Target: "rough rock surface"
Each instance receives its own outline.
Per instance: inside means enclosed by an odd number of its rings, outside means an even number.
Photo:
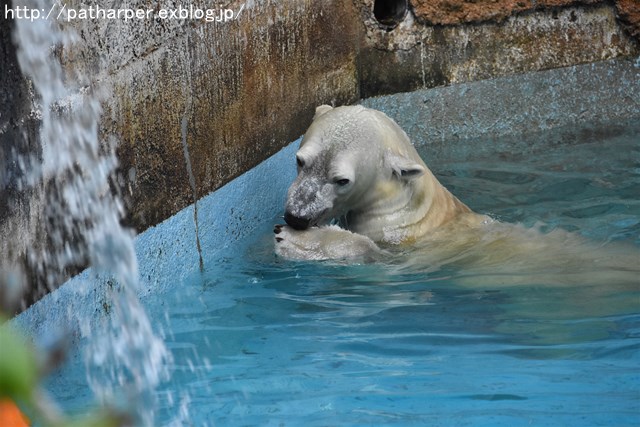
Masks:
[[[527,72],[544,70],[623,57],[635,58],[640,52],[640,43],[622,28],[620,16],[614,4],[604,2],[595,4],[545,8],[518,13],[496,12],[492,20],[454,25],[429,25],[417,22],[420,18],[411,11],[392,30],[387,30],[367,14],[374,0],[361,0],[366,33],[360,52],[360,96],[365,97],[409,91],[417,89],[441,86]]]
[[[640,0],[617,0],[616,5],[619,17],[631,35],[640,41]]]
[[[607,3],[603,0],[409,0],[418,21],[431,25],[451,25],[486,22],[490,21],[501,22],[514,14],[531,10],[547,8],[556,8],[582,4]],[[616,6],[620,19],[627,25],[630,33],[636,38],[640,37],[640,0],[616,0]]]

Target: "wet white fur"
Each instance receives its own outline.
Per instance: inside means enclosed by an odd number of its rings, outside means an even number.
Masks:
[[[287,226],[278,226],[275,246],[277,254],[287,259],[320,260],[390,259],[402,255],[406,263],[436,268],[444,264],[461,264],[471,273],[513,283],[518,281],[516,276],[538,275],[541,281],[555,280],[548,277],[563,275],[563,282],[579,283],[605,279],[607,275],[616,274],[625,282],[637,285],[640,281],[640,257],[636,248],[631,245],[613,245],[603,249],[577,235],[559,230],[546,234],[517,225],[500,223],[484,215],[474,213],[441,185],[422,160],[401,128],[383,113],[359,106],[333,108],[321,105],[296,154],[303,165],[289,190],[285,208],[293,214],[312,218],[313,227],[300,232]],[[327,225],[329,221],[341,217],[341,227]],[[340,179],[349,179],[349,185],[337,185]]]

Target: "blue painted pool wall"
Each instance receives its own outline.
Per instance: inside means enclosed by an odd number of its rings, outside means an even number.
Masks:
[[[283,209],[287,188],[295,177],[295,153],[299,144],[299,140],[292,143],[256,167],[198,201],[198,218],[200,243],[205,258],[211,258],[267,222],[271,222]],[[160,293],[170,287],[179,285],[185,277],[199,270],[199,257],[196,244],[196,233],[194,217],[194,206],[190,205],[172,217],[136,236],[135,245],[140,275],[138,295],[143,301],[146,295]],[[92,324],[103,318],[104,304],[108,304],[107,289],[107,279],[98,275],[91,269],[87,269],[44,298],[15,318],[14,323],[21,329],[30,332],[36,342],[47,342],[51,336],[70,332],[76,337],[82,336],[93,328]],[[84,319],[85,324],[78,324],[78,319]]]

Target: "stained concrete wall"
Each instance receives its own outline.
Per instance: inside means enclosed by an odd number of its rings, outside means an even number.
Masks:
[[[72,23],[84,42],[62,54],[65,67],[97,72],[95,80],[106,90],[103,134],[116,136],[120,142],[118,153],[123,167],[122,184],[129,202],[132,225],[141,230],[166,218],[193,201],[181,143],[181,122],[184,117],[188,123],[187,141],[199,195],[205,195],[259,162],[302,133],[317,103],[350,103],[358,99],[356,59],[358,36],[354,10],[348,3],[336,1],[225,2],[224,10],[231,10],[236,16],[227,22],[213,22],[185,19],[115,21],[111,20],[77,20]],[[146,10],[148,2],[140,0],[127,2],[127,8]],[[195,1],[187,3],[203,10],[212,6],[212,2]],[[177,8],[183,4],[174,1],[170,7]]]
[[[504,10],[502,14],[491,14],[485,3],[492,4],[501,2],[477,1],[487,15],[482,19],[466,15],[467,22],[456,19],[446,20],[414,15],[411,10],[389,30],[389,26],[380,25],[369,11],[376,1],[362,0],[361,16],[366,25],[360,56],[360,95],[365,98],[373,96],[480,80],[501,76],[594,62],[638,54],[638,41],[621,23],[616,6],[607,2],[591,2],[597,4],[521,11]],[[438,16],[453,16],[458,9],[453,6],[451,11],[439,10]],[[468,2],[453,2],[469,8]],[[432,4],[415,0],[411,3]]]
[[[150,19],[76,19],[62,25],[78,33],[78,43],[56,51],[66,70],[84,76],[85,84],[101,96],[103,108],[101,132],[104,142],[115,136],[120,167],[114,182],[127,203],[127,223],[141,232],[194,202],[183,145],[187,144],[197,196],[208,194],[298,137],[306,128],[318,103],[347,104],[365,97],[447,85],[521,73],[639,55],[638,32],[633,23],[633,1],[564,2],[560,5],[526,2],[515,8],[510,2],[476,1],[488,13],[477,19],[466,11],[467,1],[436,2],[436,11],[423,9],[431,2],[378,0],[280,0],[224,1],[158,2]],[[4,166],[0,181],[0,251],[9,263],[21,262],[29,273],[37,261],[25,256],[31,247],[37,246],[46,232],[42,193],[46,188],[24,191],[16,186],[20,172],[17,162],[19,151],[38,152],[37,121],[33,113],[33,93],[15,63],[15,45],[8,36],[16,21],[1,19],[0,82],[0,160]],[[235,16],[227,22],[210,22],[194,19],[161,19],[156,16],[161,6],[174,10],[190,4],[195,8],[230,9]],[[141,0],[117,1],[100,6],[107,8],[149,9],[148,2]],[[81,10],[82,1],[64,1],[68,9]],[[44,278],[30,275],[34,288]],[[183,120],[187,125],[186,139],[182,134]]]

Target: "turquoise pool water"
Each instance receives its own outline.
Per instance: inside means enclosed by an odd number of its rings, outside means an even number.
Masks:
[[[284,261],[273,256],[272,225],[282,220],[274,218],[258,223],[253,234],[234,243],[222,256],[204,257],[205,272],[189,274],[165,292],[150,295],[143,300],[154,325],[163,332],[174,360],[170,380],[157,391],[156,425],[196,426],[243,425],[307,426],[350,425],[509,426],[540,425],[621,426],[640,425],[640,285],[609,283],[585,286],[542,286],[534,280],[519,286],[459,285],[457,279],[466,273],[458,267],[400,269],[386,264],[356,265]],[[640,250],[640,126],[638,122],[601,128],[568,129],[516,139],[462,141],[421,147],[421,154],[442,183],[475,210],[507,222],[518,222],[547,231],[558,227],[586,236],[599,243],[626,242]],[[65,408],[78,411],[92,400],[80,351],[75,351],[64,368],[49,379],[47,388]]]

